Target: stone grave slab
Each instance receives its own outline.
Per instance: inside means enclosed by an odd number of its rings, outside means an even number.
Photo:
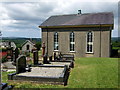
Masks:
[[[6,69],[16,69],[16,66],[13,65],[12,62],[7,62],[3,63],[3,64]]]
[[[62,54],[62,59],[65,60],[74,60],[74,55],[68,54]]]
[[[69,69],[71,65],[71,62],[50,62],[50,64],[45,64],[43,64],[47,66],[48,65],[48,66],[51,65],[55,66],[59,66],[63,65],[64,67],[64,65],[68,66]]]
[[[60,84],[64,85],[62,84],[66,85],[66,80],[68,72],[68,70],[67,66],[63,65],[59,66],[51,66],[53,65],[49,66],[47,66],[43,65],[45,66],[31,67],[31,72],[22,72],[24,73],[14,74],[8,75],[8,79],[10,80],[23,81],[29,81],[41,83],[45,83],[56,84]]]
[[[31,76],[35,77],[33,76],[40,77],[59,77],[63,74],[64,68],[56,68],[52,67],[54,68],[46,67],[32,67],[32,71],[30,72],[26,72],[17,74],[17,76],[23,76],[30,77],[28,76],[33,77]],[[55,71],[54,72],[54,73],[51,72]]]

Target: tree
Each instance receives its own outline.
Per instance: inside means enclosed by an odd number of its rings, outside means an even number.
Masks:
[[[41,46],[41,42],[37,42],[35,46],[36,46],[37,50],[40,50]]]

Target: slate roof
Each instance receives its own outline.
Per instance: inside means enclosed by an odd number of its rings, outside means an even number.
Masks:
[[[22,47],[28,42],[32,45],[34,46],[36,44],[34,42],[30,40],[27,40],[21,45]]]
[[[79,14],[64,15],[50,16],[52,17],[50,17],[39,26],[39,27],[43,28],[42,27],[48,26],[46,27],[53,26],[65,26],[80,25],[101,25],[99,24],[109,25],[109,24],[111,25],[112,24],[113,26],[114,22],[114,16],[112,12],[102,12],[100,13],[93,13]]]

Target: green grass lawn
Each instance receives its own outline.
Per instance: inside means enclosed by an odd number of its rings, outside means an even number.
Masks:
[[[75,59],[75,66],[71,71],[68,81],[68,85],[67,86],[59,85],[54,85],[40,84],[36,84],[28,82],[26,82],[18,83],[14,82],[10,83],[9,81],[9,85],[15,85],[16,88],[118,88],[118,59],[116,58],[78,58],[80,59]],[[3,73],[3,81],[4,81],[8,80],[6,79],[7,73]]]

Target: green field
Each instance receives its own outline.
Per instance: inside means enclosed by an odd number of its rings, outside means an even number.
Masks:
[[[68,81],[68,85],[67,86],[59,85],[52,85],[42,84],[38,84],[27,82],[18,83],[14,82],[10,83],[9,81],[9,85],[15,85],[15,88],[118,88],[118,63],[119,63],[117,58],[78,58],[80,59],[75,59],[75,66],[71,71]],[[6,82],[7,82],[7,73],[5,72],[3,72],[3,81]]]

